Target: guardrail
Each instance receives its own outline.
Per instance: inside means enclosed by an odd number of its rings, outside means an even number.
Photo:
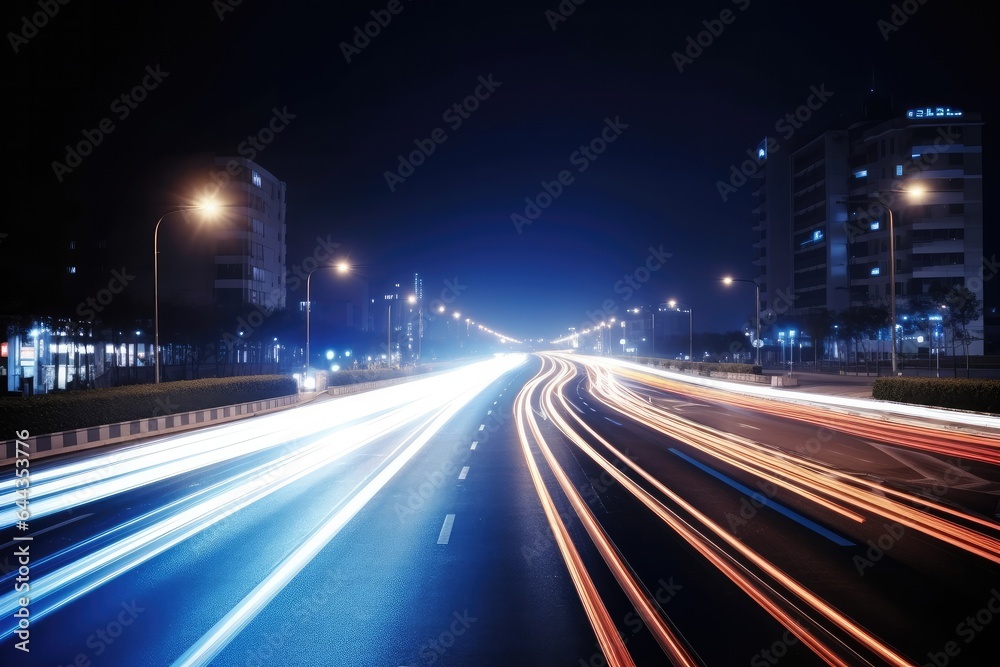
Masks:
[[[299,394],[162,416],[33,436],[23,439],[28,445],[32,458],[43,457],[128,441],[139,438],[172,433],[200,426],[216,424],[283,409],[299,402]],[[0,461],[1,466],[15,461],[16,439],[3,442],[3,457]]]

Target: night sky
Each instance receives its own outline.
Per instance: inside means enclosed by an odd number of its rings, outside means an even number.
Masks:
[[[948,105],[990,115],[984,101],[994,73],[973,73],[995,61],[986,46],[984,10],[977,3],[909,2],[894,7],[890,2],[783,3],[748,0],[687,3],[559,2],[285,2],[107,3],[8,2],[3,23],[7,35],[6,124],[8,208],[0,259],[45,249],[44,241],[82,224],[113,230],[115,253],[134,253],[137,266],[151,264],[151,230],[158,215],[203,191],[206,175],[175,168],[190,154],[249,156],[287,184],[288,263],[293,265],[312,252],[317,235],[341,243],[346,257],[373,276],[425,275],[425,299],[437,298],[448,279],[464,287],[455,305],[467,315],[514,336],[554,336],[583,323],[609,299],[622,309],[673,298],[693,305],[698,332],[738,329],[754,306],[751,289],[725,288],[716,281],[724,274],[753,278],[750,186],[722,200],[716,186],[767,135],[785,145],[855,120],[871,86],[892,97],[899,115],[910,105]],[[115,128],[72,172],[55,175],[52,164],[107,117]],[[511,219],[565,170],[562,192],[520,233]],[[444,139],[405,180],[387,184],[386,174],[437,131]],[[814,88],[831,95],[793,135],[775,124],[806,102]],[[636,291],[618,282],[646,264],[652,250],[670,255]],[[287,125],[259,149],[243,142],[271,122],[277,109]],[[145,79],[155,85],[134,109],[112,102]],[[21,20],[47,3],[59,9],[35,35]],[[374,11],[389,23],[355,48],[356,28],[372,22]],[[603,133],[614,138],[594,160],[576,152]],[[483,97],[465,119],[449,109],[476,92]],[[712,29],[719,33],[699,53],[687,42]],[[675,52],[694,56],[679,65]]]

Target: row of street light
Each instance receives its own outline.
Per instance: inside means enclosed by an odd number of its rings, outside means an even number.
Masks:
[[[756,336],[754,342],[756,350],[756,363],[760,366],[760,290],[759,285],[755,280],[727,277],[720,279],[724,284],[729,285],[735,282],[746,282],[755,285],[756,311]],[[689,359],[693,360],[693,307],[686,304],[679,304],[676,300],[672,299],[666,303],[670,310],[688,314],[689,324]],[[558,344],[579,338],[582,335],[589,335],[593,329],[588,328],[550,342],[554,344]],[[593,331],[600,331],[616,322],[616,318],[612,317],[608,321],[604,321],[594,324]],[[655,346],[655,328],[656,310],[652,314],[652,323],[651,332]],[[638,315],[640,309],[635,307],[634,312]],[[621,327],[625,327],[626,323],[622,320]],[[621,338],[623,347],[625,339]]]

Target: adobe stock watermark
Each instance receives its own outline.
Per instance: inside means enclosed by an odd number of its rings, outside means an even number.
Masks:
[[[586,0],[561,0],[555,10],[545,10],[544,17],[547,21],[552,31],[556,31],[559,24],[566,21],[575,11],[577,7],[585,3]]]
[[[415,148],[405,156],[401,154],[397,155],[398,163],[393,171],[384,171],[384,177],[391,193],[395,191],[396,187],[414,174],[416,169],[422,165],[436,150],[438,145],[442,144],[449,138],[443,127],[438,127],[431,131],[427,139],[414,139]],[[481,103],[487,100],[503,83],[494,80],[492,72],[484,78],[481,74],[477,78],[478,84],[468,96],[445,109],[441,117],[443,122],[447,123],[452,132],[457,131],[472,114],[479,109]]]
[[[438,297],[430,301],[428,305],[428,312],[423,315],[424,322],[433,322],[442,311],[447,309],[447,306],[454,304],[465,290],[470,286],[462,284],[457,276],[452,279],[444,279],[442,288],[439,293]]]
[[[127,628],[133,625],[145,608],[138,606],[135,600],[120,603],[121,609],[111,621],[96,629],[87,637],[85,644],[89,651],[77,653],[72,660],[66,663],[65,667],[89,667],[95,663],[94,658],[100,658],[124,633]],[[61,662],[57,667],[64,667]]]
[[[667,605],[684,587],[680,584],[674,582],[672,576],[665,580],[661,577],[657,583],[657,588],[651,598],[662,607]],[[623,645],[627,645],[631,639],[638,635],[646,626],[645,622],[636,611],[630,611],[624,616],[622,626],[630,631],[627,634],[625,629],[619,629],[619,635],[622,641]],[[599,643],[595,643],[597,650],[587,659],[580,658],[577,664],[581,667],[606,667],[608,663]]]
[[[898,522],[882,524],[884,531],[874,540],[870,539],[866,541],[867,548],[863,555],[854,555],[852,561],[860,576],[864,576],[867,570],[880,561],[893,547],[897,545],[906,533],[906,527]],[[960,471],[964,473],[970,471],[971,467],[959,460],[949,465],[940,481],[935,483],[930,489],[930,493],[936,500],[944,497],[952,487],[960,481],[961,477]],[[929,502],[922,505],[926,508],[930,506]]]
[[[683,73],[684,67],[692,64],[723,34],[725,27],[735,22],[737,14],[727,7],[720,11],[718,18],[702,20],[702,25],[705,29],[693,36],[687,35],[684,52],[674,51],[671,57],[679,73]],[[732,4],[737,6],[740,12],[745,11],[750,5],[750,0],[731,0]]]
[[[111,278],[108,282],[107,287],[98,291],[96,295],[89,297],[77,305],[76,312],[80,317],[92,323],[97,317],[114,299],[117,295],[121,294],[136,277],[127,272],[127,268],[123,266],[120,270],[113,270]]]
[[[928,0],[905,0],[900,4],[893,3],[890,7],[890,11],[888,19],[882,18],[877,21],[876,25],[884,41],[888,41],[892,34],[897,32]]]
[[[799,643],[799,639],[788,629],[783,634],[781,638],[775,641],[769,646],[755,654],[751,658],[750,663],[752,667],[768,667],[776,664],[783,658],[788,655],[791,647]]]
[[[950,127],[938,128],[937,134],[929,150],[904,161],[902,165],[902,175],[893,178],[885,189],[879,191],[868,207],[845,223],[849,243],[854,243],[858,237],[872,231],[871,223],[880,220],[887,208],[891,208],[898,193],[904,191],[909,180],[932,167],[937,161],[941,153],[947,152],[947,148],[953,145],[961,138],[961,134]]]
[[[594,505],[600,503],[600,495],[605,493],[614,486],[617,482],[607,470],[602,470],[601,475],[595,480],[588,480],[588,483],[581,484],[577,489],[578,492],[588,505]],[[633,463],[637,463],[639,457],[626,449],[624,453],[625,457]],[[623,461],[619,461],[615,467],[621,471],[626,467]]]
[[[761,479],[755,484],[760,491],[752,493],[749,500],[746,495],[741,495],[738,513],[727,512],[726,519],[732,532],[736,532],[737,528],[747,525],[757,514],[761,508],[769,505],[769,501],[777,494],[777,487],[771,482]]]
[[[404,504],[396,503],[394,510],[401,524],[405,524],[408,520],[424,507],[428,500],[440,489],[450,482],[454,482],[460,466],[471,457],[472,451],[466,441],[460,439],[454,445],[448,458],[431,472],[424,473],[422,481],[415,487],[411,487],[406,494]]]
[[[589,479],[576,487],[576,491],[589,507],[601,503],[601,494],[607,493],[618,482],[605,469],[596,480]],[[522,546],[521,553],[528,565],[532,565],[535,558],[547,554],[557,547],[556,542],[551,530],[536,529],[533,541]],[[560,515],[565,527],[570,528],[578,518],[575,512],[568,510]],[[625,457],[633,462],[638,461],[638,457],[626,450]],[[620,470],[626,466],[622,460],[615,466]]]
[[[613,285],[614,293],[622,296],[622,301],[628,302],[651,278],[652,274],[660,270],[665,264],[667,259],[672,257],[673,253],[664,252],[662,243],[659,248],[649,247],[647,256],[644,262],[640,264],[630,273],[625,275]],[[619,304],[614,298],[608,298],[602,303],[600,308],[594,311],[585,311],[585,316],[590,320],[577,329],[579,332],[605,321],[619,312]]]
[[[363,49],[370,45],[372,40],[378,36],[392,21],[393,17],[399,15],[405,8],[400,0],[389,0],[385,9],[373,10],[369,12],[373,20],[360,25],[355,26],[351,43],[341,41],[339,47],[349,65],[353,56],[360,55]]]
[[[227,14],[234,11],[238,6],[242,4],[242,0],[212,0],[212,7],[215,12],[220,22],[224,22]]]
[[[307,627],[324,621],[329,610],[332,596],[343,595],[350,580],[339,570],[327,572],[320,586],[311,586],[309,594],[296,601],[294,608],[286,617],[285,621],[279,626],[272,626],[259,637],[259,647],[254,650],[247,650],[243,663],[247,667],[263,667],[276,664],[276,654],[287,657],[289,648],[295,646],[303,634],[302,630]]]
[[[276,136],[285,130],[297,115],[289,112],[286,105],[279,110],[276,106],[272,108],[271,118],[253,134],[249,134],[237,147],[237,155],[251,161],[255,160],[259,153],[275,140]],[[229,159],[223,169],[209,171],[209,181],[202,190],[201,200],[213,200],[221,188],[227,187],[233,179],[240,175],[241,165],[234,159]],[[198,209],[189,209],[183,213],[186,218],[194,213]]]
[[[533,197],[525,197],[525,207],[522,213],[512,213],[510,217],[517,234],[522,234],[522,227],[531,224],[541,216],[542,211],[548,208],[564,192],[564,188],[574,183],[575,178],[570,170],[561,170],[553,181],[547,182],[543,180],[541,184],[542,190]],[[569,163],[576,168],[577,173],[583,173],[607,149],[608,145],[616,141],[629,125],[620,121],[620,116],[615,116],[613,121],[609,116],[604,119],[604,126],[598,135],[585,144],[579,146],[569,157]]]
[[[238,345],[249,339],[277,309],[282,291],[280,287],[276,287],[264,294],[263,303],[255,304],[253,309],[245,317],[239,316],[236,322],[235,333],[227,332],[223,333],[223,340],[231,354]],[[294,264],[286,269],[285,278],[285,290],[294,292],[307,280],[310,272],[328,264],[334,257],[334,251],[340,247],[340,243],[333,243],[328,234],[326,239],[316,236],[316,244],[311,255],[305,257],[301,264]]]
[[[49,21],[55,18],[61,7],[69,4],[70,0],[38,0],[37,5],[40,10],[22,17],[18,32],[8,32],[8,40],[15,54],[19,53],[20,48],[27,44],[31,39],[38,35],[40,30],[48,25]]]
[[[446,629],[433,638],[427,640],[419,647],[418,652],[422,664],[429,665],[434,664],[452,648],[460,637],[466,633],[479,618],[472,616],[466,608],[461,612],[456,611],[452,613],[452,619]]]
[[[960,621],[955,628],[955,633],[966,645],[970,644],[1000,616],[1000,590],[995,587],[990,590],[990,596],[982,608]],[[940,651],[931,651],[927,653],[929,661],[923,667],[946,667],[953,659],[961,654],[962,645],[953,639],[946,642]]]
[[[727,202],[729,197],[756,175],[769,155],[778,152],[782,146],[774,136],[768,136],[763,144],[747,150],[748,159],[743,161],[739,166],[731,164],[729,181],[716,181],[716,187],[723,202]],[[776,121],[773,129],[786,141],[791,139],[835,93],[827,90],[824,84],[810,86],[810,93],[805,102]]]
[[[62,182],[64,178],[81,165],[84,158],[90,155],[117,127],[111,117],[104,117],[91,129],[81,130],[82,138],[73,145],[66,144],[63,162],[56,160],[51,163],[52,170],[58,182]],[[137,85],[112,100],[109,106],[110,112],[120,121],[126,120],[131,114],[171,73],[161,70],[161,65],[145,67],[145,74]]]

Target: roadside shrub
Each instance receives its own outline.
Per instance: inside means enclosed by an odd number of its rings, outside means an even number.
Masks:
[[[1000,380],[991,379],[942,378],[891,377],[877,379],[873,385],[873,398],[888,401],[992,413],[1000,413]]]
[[[707,375],[712,372],[720,372],[750,374],[760,374],[764,371],[761,366],[739,363],[714,363],[640,357],[637,362],[667,369],[697,371],[701,374]]]
[[[296,394],[297,387],[294,379],[279,375],[267,375],[206,379],[125,386],[106,389],[84,390],[16,398],[0,397],[0,440],[12,439],[16,430],[27,430],[33,435],[44,434],[243,403]]]

